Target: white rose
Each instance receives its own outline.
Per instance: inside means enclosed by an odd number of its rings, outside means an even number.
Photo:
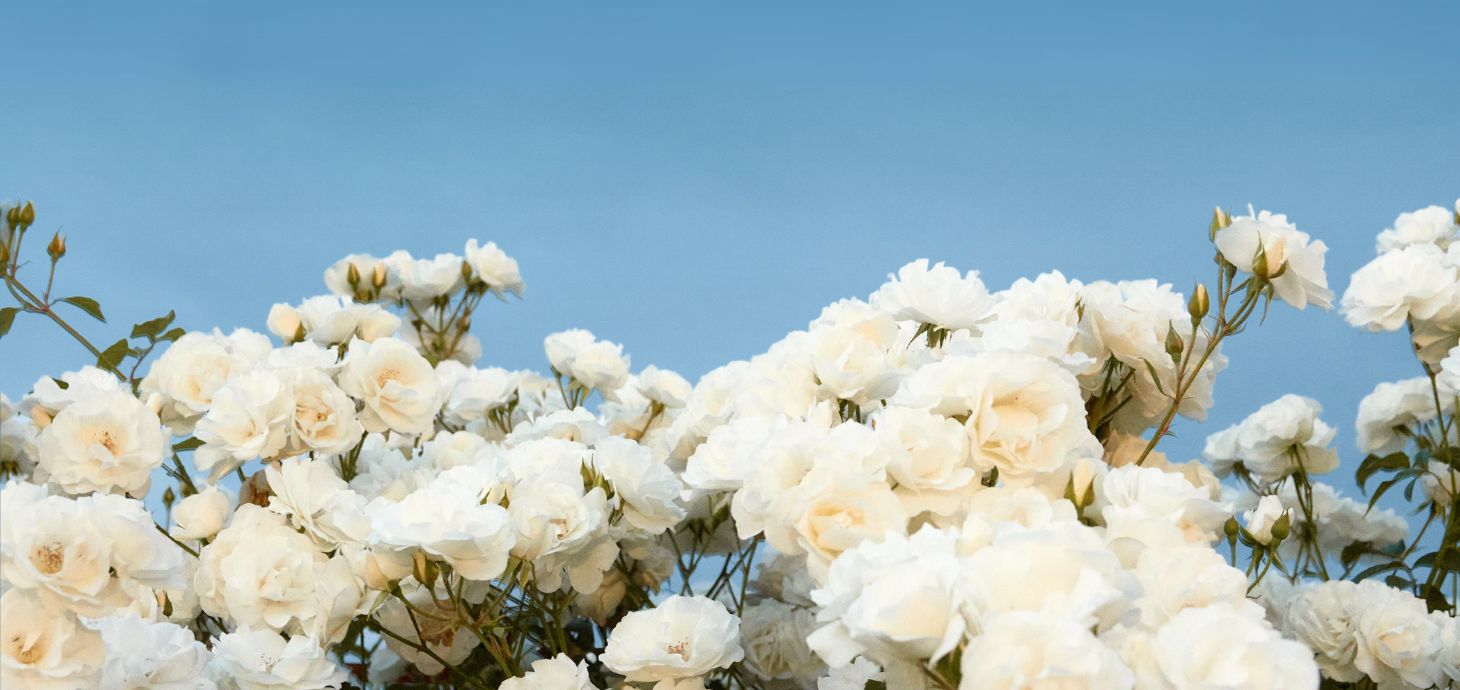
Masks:
[[[1460,471],[1443,462],[1436,460],[1430,460],[1427,465],[1427,472],[1419,479],[1425,495],[1430,501],[1439,505],[1451,505],[1460,493]]]
[[[319,641],[305,635],[296,635],[287,640],[272,630],[252,630],[246,625],[221,636],[215,641],[210,671],[219,679],[220,686],[240,690],[320,690],[338,687],[348,679],[349,673],[329,659]]]
[[[1208,606],[1219,603],[1242,606],[1247,599],[1248,581],[1243,571],[1228,565],[1223,557],[1205,545],[1183,545],[1163,548],[1146,548],[1141,552],[1134,572],[1143,587],[1143,595],[1134,603],[1140,610],[1140,621],[1153,629],[1165,624],[1171,617],[1188,608]]]
[[[571,485],[542,477],[518,483],[512,490],[508,511],[517,538],[513,555],[524,560],[535,560],[534,573],[539,590],[550,592],[560,589],[565,571],[573,588],[581,593],[595,591],[601,586],[604,571],[612,567],[619,549],[608,532],[609,512],[605,491],[596,487],[584,493],[580,479],[573,478]]]
[[[618,499],[622,501],[624,517],[630,524],[651,534],[658,534],[680,522],[685,516],[685,511],[676,501],[684,487],[669,467],[654,462],[651,449],[620,437],[609,437],[598,442],[594,452],[594,466],[610,483]]]
[[[74,688],[97,687],[101,668],[107,656],[100,634],[81,626],[74,613],[49,607],[31,591],[16,588],[5,592],[0,598],[0,683],[7,688],[33,688],[39,690],[70,690]]]
[[[129,392],[98,392],[68,405],[38,436],[39,465],[50,474],[50,480],[71,495],[96,491],[145,496],[151,484],[150,475],[169,454],[167,437],[156,414]]]
[[[1398,330],[1412,319],[1418,321],[1447,317],[1455,311],[1458,299],[1456,269],[1443,250],[1432,244],[1413,244],[1381,255],[1354,273],[1342,299],[1342,307],[1349,324],[1373,332]]]
[[[490,288],[492,292],[505,301],[505,292],[515,293],[520,299],[524,296],[525,284],[521,277],[517,262],[491,242],[479,246],[476,239],[469,239],[465,247],[465,258],[477,277]]]
[[[1320,682],[1312,651],[1297,642],[1283,639],[1261,618],[1260,608],[1253,604],[1242,611],[1223,605],[1185,609],[1158,630],[1146,648],[1165,683],[1151,687],[1168,687],[1177,690],[1198,690],[1215,687],[1265,688],[1275,690],[1316,690]]]
[[[283,517],[252,504],[239,506],[229,526],[199,553],[200,564],[194,582],[203,609],[211,615],[229,618],[244,626],[283,630],[294,624],[311,620],[321,612],[316,597],[317,566],[322,567],[327,559],[309,538],[289,527]]]
[[[173,510],[173,519],[175,523],[169,532],[174,538],[183,541],[211,538],[223,529],[233,510],[232,499],[229,495],[215,486],[207,485],[198,493],[190,495],[182,499]]]
[[[1130,689],[1135,677],[1114,651],[1102,645],[1088,629],[1071,620],[1054,615],[1032,612],[1012,612],[995,617],[965,649],[962,659],[960,690],[980,690],[984,688],[1029,688],[1050,687],[1113,690]]]
[[[1436,405],[1430,378],[1419,377],[1398,382],[1378,384],[1372,392],[1360,401],[1357,418],[1358,446],[1363,452],[1383,455],[1403,450],[1410,438],[1396,429],[1426,423],[1436,417]],[[1447,415],[1453,411],[1455,393],[1448,387],[1445,375],[1438,378],[1441,407]]]
[[[116,392],[122,389],[120,380],[113,374],[91,366],[85,366],[79,371],[62,373],[61,384],[49,376],[40,377],[32,387],[32,391],[23,397],[18,413],[31,417],[40,430],[61,411],[76,401],[106,392]],[[62,383],[66,384],[65,388],[60,387]]]
[[[1283,273],[1270,281],[1277,298],[1300,310],[1310,304],[1331,310],[1334,293],[1327,288],[1324,259],[1327,247],[1321,240],[1309,243],[1309,235],[1296,229],[1295,225],[1288,223],[1285,215],[1267,212],[1254,213],[1250,215],[1233,217],[1230,225],[1216,232],[1214,243],[1226,261],[1245,273],[1252,273],[1254,259],[1260,247],[1265,254],[1269,274],[1278,272],[1280,267],[1287,266]]]
[[[817,627],[814,617],[810,611],[773,600],[765,600],[745,608],[741,615],[741,646],[745,653],[744,665],[760,679],[766,680],[813,677],[823,665],[807,645],[807,638]]]
[[[367,432],[382,432],[388,429],[402,433],[420,433],[430,429],[441,404],[439,388],[431,364],[408,344],[395,338],[382,338],[370,343],[359,341],[351,343],[339,381],[341,387],[353,397],[364,402],[365,407],[360,414],[360,421]]]
[[[1247,530],[1259,543],[1270,544],[1274,537],[1272,533],[1273,527],[1278,520],[1287,515],[1291,524],[1292,516],[1279,497],[1274,494],[1261,497],[1255,509],[1245,512],[1243,516]]]
[[[304,532],[324,551],[331,551],[341,544],[360,542],[368,536],[371,528],[369,518],[364,511],[366,500],[352,492],[327,461],[297,457],[283,459],[277,468],[271,465],[265,468],[265,475],[271,494],[268,509],[286,518],[291,526]]]
[[[532,669],[522,677],[507,678],[499,686],[499,690],[598,690],[591,681],[586,660],[575,663],[564,653],[550,659],[540,659],[533,662]]]
[[[1451,690],[1460,689],[1460,619],[1437,612],[1432,614],[1441,629],[1441,651],[1437,659],[1437,663],[1441,671],[1449,680]]]
[[[902,267],[895,277],[889,274],[889,281],[870,297],[871,305],[901,321],[908,320],[947,330],[972,329],[990,316],[994,303],[976,271],[969,271],[966,277],[960,275],[957,269],[946,266],[941,262],[929,268],[927,259],[920,259]]]
[[[94,626],[100,633],[107,655],[101,674],[100,690],[214,690],[214,682],[203,674],[212,655],[203,644],[197,641],[191,631],[171,623],[146,621],[136,614],[98,619]]]
[[[246,462],[255,458],[272,458],[285,451],[294,403],[287,386],[276,371],[259,368],[232,379],[215,393],[212,405],[207,414],[197,423],[196,436],[205,444],[194,451],[193,462],[201,470],[209,472],[209,483],[214,483]]]
[[[438,254],[432,259],[413,259],[406,251],[396,251],[382,261],[399,277],[402,298],[411,301],[425,301],[454,294],[464,286],[462,271],[464,263],[461,257],[451,254]]]
[[[700,676],[716,668],[726,668],[745,657],[740,645],[740,621],[720,603],[704,597],[676,596],[664,600],[656,608],[628,613],[612,631],[602,661],[610,669],[634,682],[670,680]]]
[[[196,332],[186,334],[170,345],[150,366],[149,372],[140,387],[143,392],[158,392],[165,398],[160,417],[178,435],[192,434],[193,426],[211,407],[213,395],[227,383],[230,378],[248,370],[257,362],[267,357],[272,347],[267,337],[244,329],[238,329],[226,337],[216,331],[211,334]]]
[[[1300,464],[1309,476],[1326,473],[1338,468],[1337,451],[1329,447],[1337,431],[1317,418],[1323,409],[1317,401],[1291,394],[1263,406],[1231,429],[1209,436],[1204,455],[1220,476],[1226,476],[1238,462],[1263,482],[1274,483],[1296,472]]]
[[[488,580],[498,577],[505,571],[509,553],[515,542],[506,510],[496,504],[483,504],[475,491],[448,478],[438,479],[427,487],[413,492],[397,503],[379,498],[369,504],[373,529],[368,539],[382,557],[382,567],[389,567],[388,577],[396,579],[410,573],[412,553],[421,552],[431,559],[448,563],[462,577],[471,580]]]
[[[721,491],[738,489],[760,462],[759,450],[769,439],[775,427],[767,420],[755,417],[738,420],[711,430],[706,441],[699,446],[688,459],[682,478],[685,484],[700,495]]]
[[[267,329],[286,343],[296,342],[300,335],[303,328],[302,317],[298,310],[288,304],[282,303],[276,303],[270,309],[266,322]]]
[[[781,498],[783,507],[773,506],[766,528],[766,537],[771,546],[784,553],[808,553],[807,566],[813,578],[820,581],[826,577],[828,565],[843,552],[865,541],[879,541],[889,534],[906,534],[908,518],[906,509],[885,481],[870,481],[864,476],[840,473],[829,468],[808,476],[797,488]]]
[[[685,379],[675,372],[658,368],[652,365],[643,370],[637,377],[638,391],[647,398],[668,408],[682,408],[686,406],[693,394],[693,386]]]
[[[101,616],[130,603],[123,586],[129,582],[159,589],[181,589],[182,551],[157,530],[142,502],[100,493],[74,500],[58,496],[46,497],[42,487],[11,482],[0,495],[0,554],[5,580],[17,588],[38,590],[43,599],[89,617]]]
[[[519,386],[529,372],[510,372],[504,369],[493,367],[484,369],[464,368],[461,375],[452,382],[445,407],[449,415],[466,423],[483,417],[494,410],[504,407],[517,395]],[[437,369],[439,375],[447,365],[444,361]]]
[[[1366,580],[1359,583],[1357,592],[1350,602],[1350,614],[1356,622],[1354,632],[1355,652],[1354,665],[1382,687],[1411,687],[1426,688],[1441,682],[1441,671],[1437,662],[1441,647],[1441,629],[1429,615],[1425,602],[1407,591],[1394,589],[1374,580]]]
[[[864,655],[884,665],[899,660],[938,659],[953,650],[968,630],[962,610],[966,602],[957,583],[963,574],[963,565],[956,553],[956,534],[927,526],[909,538],[893,534],[880,543],[868,542],[847,551],[832,562],[823,587],[810,593],[820,608],[816,619],[825,624],[806,639],[810,648],[833,668],[846,666],[855,656]]]
[[[1195,486],[1181,474],[1163,471],[1154,467],[1129,464],[1109,471],[1098,483],[1096,504],[1107,525],[1111,526],[1138,519],[1160,519],[1168,521],[1180,529],[1185,541],[1206,544],[1216,540],[1230,514],[1224,505],[1212,501],[1207,489]]]
[[[1327,677],[1340,682],[1355,682],[1365,676],[1354,664],[1357,651],[1355,634],[1356,626],[1355,614],[1360,612],[1361,597],[1358,585],[1349,581],[1337,580],[1314,584],[1302,590],[1291,600],[1284,617],[1284,633],[1315,650],[1317,663]]]
[[[929,493],[928,500],[944,493],[963,489],[978,480],[980,473],[970,466],[969,435],[957,421],[917,409],[890,407],[880,412],[876,419],[878,433],[885,441],[890,454],[887,466],[887,474],[897,482],[899,492],[915,499]]]
[[[488,446],[487,441],[479,435],[464,431],[439,433],[422,446],[421,453],[422,460],[442,471],[461,466],[472,464]]]
[[[968,557],[965,574],[961,587],[979,616],[993,616],[1010,611],[1059,611],[1063,616],[1106,630],[1121,618],[1128,601],[1138,595],[1140,588],[1124,570],[1116,556],[1105,548],[1104,540],[1096,530],[1074,521],[1058,521],[1033,530],[1013,522],[1000,523],[991,544]]]
[[[289,440],[287,446],[289,452],[312,452],[329,455],[347,452],[361,441],[362,428],[356,417],[355,402],[339,388],[327,374],[317,369],[294,369],[281,372],[289,390],[292,409],[288,426]]]
[[[825,399],[849,400],[865,407],[895,394],[901,375],[888,353],[896,347],[900,331],[894,318],[857,300],[843,300],[826,307],[809,329],[811,364],[822,395]]]
[[[1431,206],[1417,211],[1401,213],[1396,220],[1393,228],[1382,231],[1377,237],[1376,252],[1381,254],[1415,244],[1433,244],[1443,249],[1447,248],[1455,239],[1460,230],[1455,221],[1455,215],[1451,210],[1437,206]]]

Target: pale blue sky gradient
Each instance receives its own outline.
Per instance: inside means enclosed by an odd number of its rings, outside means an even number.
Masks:
[[[467,237],[496,241],[522,264],[527,301],[485,305],[474,330],[487,344],[482,364],[543,370],[542,337],[577,326],[624,345],[635,366],[671,367],[693,380],[718,365],[757,354],[838,298],[868,295],[896,268],[921,256],[979,272],[993,290],[1053,268],[1080,280],[1157,278],[1184,291],[1213,272],[1205,231],[1213,205],[1275,210],[1329,245],[1329,283],[1339,294],[1397,214],[1460,197],[1460,88],[1456,5],[1222,4],[1203,11],[1158,4],[1076,9],[1043,2],[1006,10],[860,4],[559,3],[542,12],[333,3],[251,4],[247,11],[200,4],[111,7],[38,3],[6,9],[0,75],[0,198],[34,198],[39,210],[35,238],[60,228],[70,239],[57,290],[99,298],[112,324],[77,323],[100,343],[120,338],[131,323],[175,309],[188,329],[262,327],[270,304],[322,293],[321,270],[347,253],[459,252]],[[1419,374],[1400,336],[1359,334],[1334,313],[1274,306],[1267,323],[1231,340],[1211,422],[1179,425],[1167,448],[1180,460],[1196,456],[1204,437],[1289,391],[1320,399],[1351,464],[1356,403],[1378,383]],[[86,364],[83,351],[41,318],[22,316],[0,346],[0,389],[16,399],[36,380]]]

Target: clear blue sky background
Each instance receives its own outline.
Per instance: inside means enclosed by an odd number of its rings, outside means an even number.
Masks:
[[[550,332],[580,326],[625,345],[637,369],[652,363],[695,378],[722,363],[755,355],[839,297],[865,296],[902,264],[922,256],[979,271],[992,289],[1054,268],[1080,280],[1158,278],[1184,291],[1213,270],[1205,231],[1213,205],[1273,209],[1329,245],[1329,283],[1340,294],[1396,214],[1460,197],[1460,11],[1454,3],[1389,3],[1362,8],[1330,3],[1159,3],[1110,6],[1020,3],[1017,10],[922,3],[556,3],[530,11],[460,6],[315,2],[99,6],[25,2],[5,9],[0,55],[0,196],[38,202],[37,237],[60,229],[70,237],[57,291],[99,298],[112,324],[77,323],[98,342],[117,339],[132,323],[175,309],[188,329],[262,327],[270,304],[322,293],[321,270],[348,252],[459,252],[467,237],[496,241],[520,262],[529,287],[525,303],[488,304],[475,325],[487,348],[482,364],[545,369],[540,342]],[[1209,423],[1180,425],[1168,448],[1180,459],[1195,457],[1204,438],[1288,391],[1320,399],[1351,464],[1356,403],[1378,383],[1419,374],[1400,336],[1359,334],[1336,314],[1275,307],[1267,323],[1232,340]],[[18,398],[40,374],[56,375],[86,362],[83,351],[38,317],[22,317],[0,345],[0,389]]]

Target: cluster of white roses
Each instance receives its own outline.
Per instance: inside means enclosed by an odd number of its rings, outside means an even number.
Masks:
[[[273,307],[267,325],[282,343],[247,330],[182,335],[136,380],[102,366],[42,379],[16,405],[0,398],[0,470],[14,478],[0,494],[4,645],[0,659],[4,687],[282,690],[427,684],[520,690],[761,688],[767,690],[1058,688],[1178,690],[1345,687],[1460,688],[1460,631],[1453,616],[1398,586],[1330,577],[1327,568],[1370,568],[1406,550],[1407,524],[1391,510],[1366,507],[1311,479],[1340,465],[1317,402],[1289,394],[1207,440],[1204,462],[1173,463],[1155,449],[1177,415],[1201,421],[1210,407],[1223,344],[1265,300],[1331,308],[1320,243],[1269,212],[1233,217],[1219,211],[1211,231],[1219,262],[1218,287],[1185,296],[1156,281],[1080,283],[1054,271],[991,293],[975,273],[921,260],[905,266],[866,300],[843,299],[760,355],[712,370],[696,384],[652,365],[634,373],[622,347],[576,329],[545,338],[550,375],[476,366],[482,345],[468,330],[483,295],[524,294],[517,264],[492,243],[433,258],[349,256],[324,273],[331,295]],[[1358,428],[1365,450],[1397,452],[1418,438],[1454,443],[1460,350],[1422,380],[1384,386],[1363,403]],[[1435,518],[1453,521],[1458,472],[1437,449],[1421,482]],[[1381,235],[1382,256],[1445,246],[1454,233],[1414,229],[1423,211]],[[1368,296],[1362,308],[1421,320],[1441,314]],[[164,472],[183,495],[166,490],[160,526],[142,503]],[[1243,572],[1237,542],[1252,553]],[[1424,281],[1406,268],[1395,280]]]

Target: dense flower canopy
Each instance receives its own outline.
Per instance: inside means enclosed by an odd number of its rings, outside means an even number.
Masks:
[[[0,396],[0,608],[0,670],[5,688],[252,690],[433,686],[532,690],[761,688],[767,690],[1100,688],[1154,690],[1365,688],[1460,688],[1460,633],[1453,604],[1460,575],[1460,417],[1460,283],[1456,215],[1438,207],[1401,215],[1340,299],[1345,319],[1364,330],[1408,329],[1427,377],[1380,385],[1359,407],[1360,485],[1383,475],[1375,500],[1397,485],[1428,519],[1417,534],[1395,510],[1345,496],[1317,479],[1343,466],[1317,400],[1287,394],[1207,439],[1202,461],[1174,462],[1157,449],[1177,417],[1205,420],[1226,358],[1221,347],[1273,301],[1332,309],[1323,245],[1277,213],[1217,214],[1211,228],[1218,278],[1186,295],[1156,281],[1082,282],[1053,271],[992,292],[974,272],[916,260],[862,299],[841,299],[760,354],[716,368],[695,383],[655,365],[635,370],[623,346],[577,328],[545,337],[546,374],[479,365],[483,344],[470,332],[483,298],[526,294],[519,265],[494,243],[468,242],[462,256],[350,255],[324,271],[326,294],[267,311],[270,333],[168,330],[172,316],[145,323],[79,370],[43,377],[15,402]],[[3,206],[4,277],[28,312],[51,313],[52,304],[24,289],[16,257],[35,214],[31,206]],[[66,249],[51,243],[52,271]]]

